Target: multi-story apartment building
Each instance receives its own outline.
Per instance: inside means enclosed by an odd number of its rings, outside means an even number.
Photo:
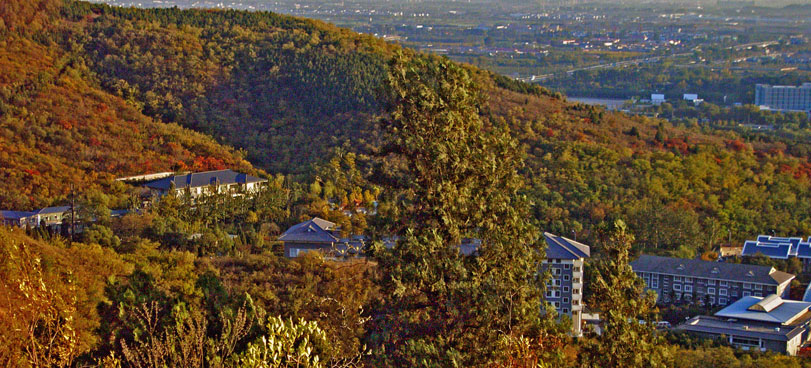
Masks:
[[[755,88],[755,105],[762,106],[766,106],[772,110],[791,111],[803,111],[807,112],[811,111],[811,83],[804,83],[800,86],[775,86],[763,84],[757,84]]]
[[[555,307],[559,315],[568,315],[572,321],[572,335],[577,336],[582,335],[583,290],[584,280],[583,268],[585,258],[590,257],[590,247],[570,239],[544,232],[544,237],[547,244],[546,255],[547,259],[543,262],[545,269],[550,270],[551,277],[547,284],[545,295],[545,300]]]
[[[643,255],[631,263],[634,272],[645,281],[647,288],[656,292],[660,303],[667,303],[679,300],[692,301],[714,305],[727,305],[747,296],[761,297],[773,294],[783,297],[787,296],[790,282],[794,279],[794,275],[776,270],[772,267],[677,258]]]

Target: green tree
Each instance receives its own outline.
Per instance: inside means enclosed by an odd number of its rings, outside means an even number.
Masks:
[[[599,311],[604,324],[602,335],[591,334],[590,339],[585,341],[579,357],[582,366],[611,368],[628,367],[666,367],[666,359],[663,339],[656,334],[653,319],[656,313],[656,296],[652,291],[644,292],[644,282],[636,276],[629,264],[630,257],[629,253],[634,237],[628,233],[624,222],[616,220],[608,240],[603,244],[604,258],[594,265],[593,270],[594,274],[591,285],[592,295],[591,305]]]
[[[496,362],[498,342],[509,336],[537,338],[543,329],[540,299],[541,285],[537,271],[544,252],[536,246],[537,232],[527,222],[528,212],[526,200],[517,193],[523,184],[518,172],[523,162],[518,146],[503,123],[483,121],[479,109],[484,99],[468,71],[444,58],[398,54],[392,62],[389,78],[390,120],[383,122],[387,140],[386,153],[392,166],[386,167],[389,182],[401,183],[388,196],[398,204],[394,223],[404,225],[398,229],[403,238],[390,252],[377,247],[374,251],[380,263],[381,287],[384,295],[391,295],[375,314],[370,338],[377,366],[474,366]],[[483,240],[476,257],[460,255],[459,244],[462,237],[475,237]]]

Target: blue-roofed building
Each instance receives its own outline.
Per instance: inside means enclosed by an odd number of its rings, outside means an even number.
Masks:
[[[8,226],[24,227],[28,220],[28,218],[35,214],[33,212],[17,211],[12,211],[0,210],[0,221],[3,225]]]
[[[182,195],[187,192],[192,198],[207,194],[211,194],[216,187],[216,193],[234,193],[243,192],[248,193],[258,191],[262,183],[266,183],[268,180],[246,174],[237,172],[230,170],[219,170],[217,171],[211,171],[168,176],[163,178],[146,182],[141,185],[150,190],[153,194],[161,196],[171,193],[178,195]]]
[[[584,282],[584,259],[590,257],[590,247],[570,239],[545,232],[543,236],[547,246],[544,268],[550,270],[551,278],[547,283],[545,299],[555,307],[559,315],[568,315],[572,321],[572,332],[574,336],[582,335],[583,290]]]
[[[742,256],[754,256],[759,254],[771,258],[784,260],[795,257],[801,260],[803,267],[803,272],[811,272],[811,236],[806,242],[800,237],[777,237],[765,235],[759,235],[756,240],[749,240],[745,242],[743,247]]]
[[[809,326],[811,322],[811,302],[787,300],[773,294],[765,297],[748,296],[741,299],[716,313],[712,316],[697,316],[678,326],[678,330],[705,337],[714,338],[724,337],[731,344],[747,350],[773,351],[795,356],[802,345],[809,340]]]

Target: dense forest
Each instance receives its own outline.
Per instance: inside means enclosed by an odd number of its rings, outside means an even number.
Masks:
[[[731,238],[733,243],[772,230],[787,235],[811,233],[811,162],[778,136],[739,135],[735,132],[618,114],[566,101],[562,95],[318,22],[266,13],[215,10],[129,9],[63,0],[11,1],[0,3],[0,104],[2,136],[0,204],[14,210],[65,202],[70,184],[79,186],[80,220],[95,222],[73,241],[36,229],[0,229],[4,262],[0,268],[0,322],[9,334],[0,334],[0,363],[22,366],[499,366],[522,367],[557,366],[802,366],[797,359],[735,350],[721,343],[662,336],[652,330],[657,310],[627,263],[639,251],[692,257]],[[576,237],[595,249],[589,303],[606,314],[610,338],[574,340],[547,310],[541,296],[545,280],[534,270],[544,251],[536,242],[540,230]],[[255,196],[170,197],[144,206],[133,187],[111,180],[119,174],[230,168],[270,177],[267,187]],[[314,255],[284,260],[276,237],[288,226],[315,215],[338,222],[345,234],[401,235],[393,251],[371,242],[368,260],[332,262]],[[467,236],[484,240],[480,257],[463,257],[451,246]],[[110,217],[112,207],[132,210],[121,218]],[[687,353],[695,360],[673,359]],[[375,207],[377,215],[359,210]]]

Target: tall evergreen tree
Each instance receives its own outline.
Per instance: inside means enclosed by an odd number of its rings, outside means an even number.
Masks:
[[[518,193],[523,183],[517,171],[523,163],[520,149],[503,122],[485,121],[480,114],[483,97],[468,71],[444,58],[432,56],[414,56],[399,54],[392,60],[388,84],[390,96],[389,119],[384,122],[387,162],[400,162],[400,167],[388,167],[389,181],[400,184],[391,199],[397,202],[394,222],[402,224],[400,242],[390,251],[377,250],[383,292],[390,296],[375,313],[370,341],[377,352],[375,366],[476,366],[489,364],[499,359],[497,348],[511,339],[520,337],[537,338],[543,331],[540,278],[537,271],[544,252],[536,245],[537,231],[529,224],[527,201]],[[483,240],[476,257],[461,255],[459,245],[464,236]]]
[[[636,276],[630,265],[630,250],[635,237],[628,232],[624,221],[616,220],[607,241],[603,245],[603,253],[605,257],[594,265],[594,277],[590,280],[592,293],[591,306],[599,311],[603,323],[603,330],[600,336],[593,334],[584,342],[579,358],[582,367],[624,368],[641,367],[666,367],[666,352],[664,339],[656,334],[653,319],[656,313],[656,294],[650,291],[645,292],[644,281]]]

